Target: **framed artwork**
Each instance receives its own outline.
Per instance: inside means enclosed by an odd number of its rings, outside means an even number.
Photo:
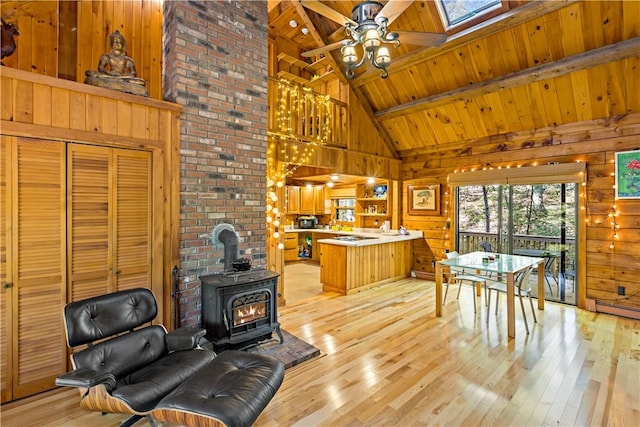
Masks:
[[[436,184],[432,185],[417,186],[409,185],[407,197],[408,201],[408,214],[413,215],[440,215],[440,184]]]
[[[635,151],[619,152],[615,153],[615,167],[616,199],[640,199],[640,150]]]

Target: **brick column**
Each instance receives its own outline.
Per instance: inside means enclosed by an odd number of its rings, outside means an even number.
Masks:
[[[222,270],[224,252],[211,244],[210,233],[219,223],[228,223],[234,227],[239,236],[240,256],[253,258],[253,265],[265,266],[266,248],[265,208],[267,129],[267,1],[164,1],[164,98],[184,106],[181,121],[181,231],[180,242],[182,295],[180,309],[182,326],[200,326],[200,276]]]

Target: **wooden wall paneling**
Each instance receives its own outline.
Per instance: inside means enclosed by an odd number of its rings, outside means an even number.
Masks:
[[[53,87],[51,90],[51,126],[61,128],[69,128],[71,123],[70,116],[70,95],[68,91]]]
[[[577,120],[580,121],[590,120],[594,118],[592,115],[591,98],[589,85],[588,72],[585,70],[579,70],[569,75],[572,84],[573,92],[573,97]]]
[[[86,115],[87,105],[87,97],[83,93],[73,92],[69,92],[69,115],[70,119],[69,128],[73,130],[84,131],[87,127],[87,119]]]
[[[634,2],[623,1],[621,4],[623,9],[622,28],[622,36],[624,39],[640,35],[639,27],[640,23],[637,17],[640,16],[640,2]]]
[[[532,116],[535,128],[540,128],[546,126],[549,122],[546,113],[546,105],[544,104],[543,97],[540,86],[536,81],[526,85],[526,91],[529,97],[531,116]],[[498,120],[501,114],[496,114],[496,120]],[[504,133],[509,130],[505,129],[499,133]]]
[[[118,127],[118,101],[106,98],[102,98],[100,101],[100,112],[101,116],[100,119],[102,132],[106,134],[113,135],[117,135]]]
[[[625,68],[624,72],[626,85],[626,99],[627,101],[626,106],[627,112],[640,111],[640,92],[640,56],[636,57],[632,57],[628,58],[623,61]]]
[[[78,28],[78,2],[72,1],[62,1],[58,3],[58,50],[57,54],[58,58],[58,77],[62,79],[73,81],[79,81],[76,68],[77,64]]]
[[[117,127],[118,125],[117,133],[119,136],[130,137],[132,136],[132,130],[133,124],[131,119],[132,117],[132,107],[131,103],[126,102],[119,100],[117,103]]]
[[[538,82],[541,101],[544,106],[546,117],[549,123],[562,123],[563,116],[560,108],[560,104],[554,78]],[[523,127],[518,126],[516,127],[512,127],[509,129],[518,129]]]
[[[77,68],[76,73],[77,82],[84,82],[86,70],[96,70],[98,63],[98,57],[94,58],[92,47],[94,36],[93,22],[91,18],[93,5],[91,1],[82,1],[77,3],[78,7],[77,12],[77,33],[84,35],[77,38]]]
[[[159,36],[161,41],[162,33],[162,26],[152,31],[151,28],[152,2],[144,1],[141,5],[139,10],[141,27],[139,31],[134,31],[133,33],[139,40],[139,50],[136,57],[139,58],[136,64],[139,75],[148,80],[151,72],[151,36],[154,35]]]
[[[86,127],[89,129],[93,129],[100,134],[103,133],[102,122],[102,105],[100,97],[88,97],[86,103],[86,109],[85,113],[86,117]]]
[[[581,6],[579,3],[574,3],[558,11],[559,15],[559,22],[564,34],[571,35],[582,34],[582,21],[583,17],[580,10]],[[581,37],[562,37],[557,40],[561,40],[564,53],[567,56],[574,55],[585,51],[584,37],[580,36]]]
[[[605,1],[600,2],[601,20],[602,24],[600,26],[603,32],[603,37],[604,43],[609,44],[615,43],[621,40],[624,34],[623,19],[623,9],[622,2]]]
[[[607,69],[606,65],[600,65],[588,70],[588,80],[589,90],[592,97],[591,104],[593,117],[596,118],[607,117],[611,116],[610,111],[610,104],[607,86]]]
[[[162,80],[163,54],[163,48],[162,44],[163,36],[163,21],[162,2],[153,1],[147,4],[150,9],[153,8],[149,21],[150,31],[149,44],[150,48],[149,71],[147,82],[147,86],[149,90],[149,96],[155,99],[163,99]]]
[[[14,95],[13,80],[0,75],[0,89],[3,98],[7,98],[13,100]],[[13,120],[13,102],[2,102],[0,105],[0,119],[8,121]]]
[[[17,81],[14,86],[14,96],[13,101],[16,108],[14,109],[13,120],[25,123],[33,123],[33,84],[29,82]]]
[[[613,63],[609,63],[606,65],[607,73],[607,85],[611,107],[611,114],[615,115],[627,113],[626,104],[626,92],[623,86],[625,83],[626,79],[621,65],[624,61],[620,61]]]
[[[33,87],[33,124],[40,125],[51,126],[51,87],[46,85],[34,84]]]
[[[549,58],[554,61],[561,59],[567,56],[564,50],[564,46],[562,40],[566,38],[579,38],[579,33],[571,34],[565,34],[564,30],[561,25],[561,10],[557,10],[542,17],[545,40],[545,45],[549,52]]]

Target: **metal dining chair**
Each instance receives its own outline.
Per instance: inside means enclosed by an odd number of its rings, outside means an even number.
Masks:
[[[445,293],[443,299],[443,305],[445,304],[450,283],[456,283],[459,285],[456,299],[459,299],[460,292],[463,284],[467,283],[471,285],[473,296],[474,313],[478,312],[476,311],[475,284],[480,283],[485,290],[485,305],[488,305],[488,301],[486,291],[486,278],[479,275],[470,274],[463,269],[458,269],[454,267],[450,267],[450,271],[449,280],[446,281],[445,286]],[[446,253],[447,259],[453,259],[458,257],[459,253],[456,251]]]
[[[523,301],[523,296],[528,297],[535,324],[537,320],[531,296],[530,278],[534,267],[530,266],[515,278],[514,289],[515,294],[518,296],[520,303],[523,317],[527,334],[529,334],[529,329]],[[507,293],[507,284],[503,282],[494,282],[489,286],[487,286],[487,298],[488,302],[486,323],[489,324],[489,317],[490,305],[491,291],[496,291],[495,312],[496,316],[498,312],[499,293]]]

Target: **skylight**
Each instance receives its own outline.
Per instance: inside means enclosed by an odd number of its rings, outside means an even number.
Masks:
[[[472,21],[477,21],[483,16],[502,8],[503,5],[501,0],[439,0],[438,5],[445,25],[447,29]]]

